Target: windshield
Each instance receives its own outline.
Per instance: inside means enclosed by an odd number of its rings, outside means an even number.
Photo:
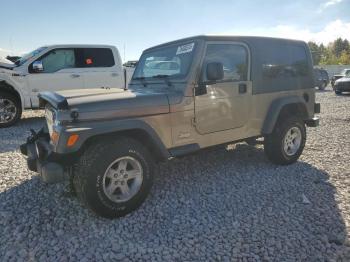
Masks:
[[[347,70],[345,74],[346,77],[350,77],[350,70]]]
[[[24,55],[14,63],[18,66],[19,66],[23,64],[29,60],[31,58],[35,56],[47,48],[48,47],[41,47],[37,49]]]
[[[141,57],[134,74],[132,79],[142,79],[162,77],[177,78],[182,78],[186,76],[190,68],[194,51],[195,42],[185,44],[173,45],[145,53]]]
[[[349,69],[343,69],[340,74],[343,75],[347,75],[350,71]]]

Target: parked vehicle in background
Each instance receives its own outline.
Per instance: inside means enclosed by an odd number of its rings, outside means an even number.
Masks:
[[[350,72],[350,68],[348,69],[343,69],[340,74],[333,75],[333,77],[331,79],[331,83],[333,90],[334,88],[335,81],[343,77],[349,73]]]
[[[51,183],[71,179],[78,196],[89,208],[101,216],[112,218],[126,215],[141,205],[150,191],[155,171],[154,163],[196,152],[208,147],[246,140],[250,143],[263,137],[265,154],[275,164],[286,165],[294,163],[302,153],[306,139],[306,126],[316,127],[320,121],[313,115],[320,112],[320,105],[315,103],[315,92],[312,60],[308,45],[301,41],[259,37],[199,36],[167,43],[148,49],[143,52],[127,90],[106,90],[98,89],[40,93],[40,104],[46,107],[47,127],[29,137],[26,144],[21,145],[21,152],[27,156],[28,169],[39,173],[44,181]]]
[[[344,77],[341,78],[335,81],[334,86],[335,95],[336,94],[341,94],[343,92],[350,92],[350,70],[349,70]]]
[[[324,90],[326,88],[330,81],[328,73],[325,69],[321,68],[314,68],[315,86],[319,88],[319,90]]]
[[[20,56],[7,56],[6,59],[7,59],[12,62],[13,62],[13,63],[21,58]]]
[[[41,47],[23,56],[14,63],[8,62],[0,63],[0,127],[7,127],[12,125],[19,120],[23,109],[35,109],[39,108],[38,93],[44,91],[59,91],[65,89],[120,88],[125,88],[134,70],[124,71],[119,53],[116,47],[104,45],[54,45],[50,46]]]
[[[135,68],[138,62],[138,60],[131,60],[126,62],[122,65],[125,67],[130,67]]]

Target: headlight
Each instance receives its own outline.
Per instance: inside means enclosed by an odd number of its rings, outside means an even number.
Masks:
[[[47,106],[45,109],[45,116],[47,123],[47,124],[49,131],[50,136],[52,136],[54,129],[53,131],[53,126],[58,126],[60,123],[58,119],[57,118],[57,111],[56,111],[51,108]]]

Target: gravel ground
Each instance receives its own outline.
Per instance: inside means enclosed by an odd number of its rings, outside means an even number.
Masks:
[[[237,145],[234,150],[228,151],[221,149],[212,150],[162,164],[151,194],[141,208],[126,217],[112,221],[98,218],[81,206],[77,199],[64,193],[68,185],[44,185],[34,173],[28,171],[24,160],[17,148],[29,134],[29,128],[38,129],[43,123],[42,112],[25,112],[23,120],[15,127],[0,130],[0,261],[63,261],[118,260],[129,261],[142,260],[165,261],[201,261],[205,260],[240,261],[350,261],[349,227],[350,223],[350,175],[349,171],[350,149],[350,95],[336,96],[330,90],[317,94],[317,101],[322,103],[321,123],[319,128],[309,129],[306,148],[300,160],[292,166],[275,166],[267,161],[261,147],[250,147],[243,143]]]

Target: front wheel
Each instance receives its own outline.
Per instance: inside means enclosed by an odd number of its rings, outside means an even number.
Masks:
[[[83,203],[94,212],[103,217],[108,218],[114,218],[123,216],[138,208],[145,200],[149,192],[153,182],[154,163],[148,150],[136,140],[129,138],[119,138],[118,140],[112,141],[97,141],[88,148],[82,156],[77,167],[77,171],[74,177],[74,185],[78,196]]]
[[[335,94],[337,95],[341,95],[342,93],[342,92],[336,89],[335,90]]]
[[[294,117],[290,117],[285,120],[281,120],[277,123],[273,133],[265,137],[264,144],[264,150],[266,154],[268,159],[272,162],[276,164],[285,165],[291,164],[297,161],[301,154],[304,148],[306,139],[306,130],[305,125],[302,120]]]
[[[22,110],[20,102],[15,96],[9,93],[4,92],[0,92],[0,128],[8,127],[13,125],[21,118]]]

